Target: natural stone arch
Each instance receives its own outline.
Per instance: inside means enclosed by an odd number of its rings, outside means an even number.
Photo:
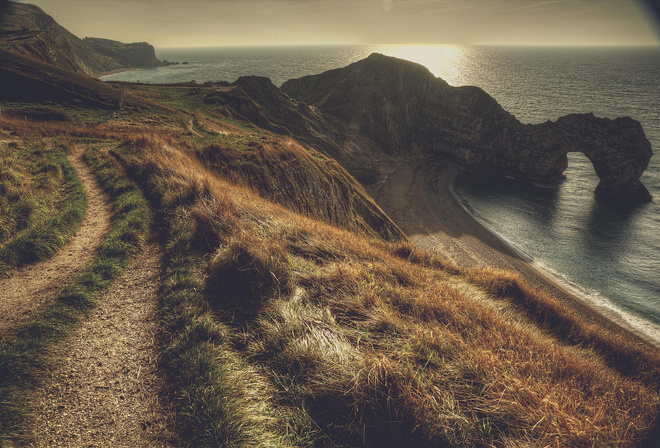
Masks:
[[[598,118],[592,114],[567,115],[553,123],[557,139],[562,142],[564,160],[568,152],[578,152],[584,154],[591,162],[600,181],[594,192],[604,195],[644,199],[650,199],[650,194],[639,179],[648,166],[652,153],[651,146],[638,122],[626,117],[613,120]]]

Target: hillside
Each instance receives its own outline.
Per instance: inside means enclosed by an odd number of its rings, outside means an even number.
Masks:
[[[146,43],[126,44],[109,40],[88,38],[83,41],[64,28],[37,6],[25,3],[7,2],[4,20],[0,24],[0,47],[79,74],[93,75],[97,73],[129,67],[153,67],[163,65],[156,57],[154,48]]]
[[[2,84],[1,90],[3,99],[8,100],[16,99],[24,101],[30,99],[38,103],[49,100],[57,100],[63,102],[85,102],[106,108],[116,108],[120,103],[121,91],[84,75],[78,74],[47,63],[0,48],[0,80]]]
[[[163,65],[163,62],[156,58],[154,47],[145,42],[135,43],[124,43],[108,39],[85,37],[82,42],[88,45],[95,51],[100,54],[107,56],[113,60],[118,62],[123,67],[137,67],[144,68],[159,67]]]
[[[64,153],[84,156],[109,196],[104,201],[114,209],[109,231],[82,274],[60,280],[55,293],[38,295],[29,314],[13,317],[0,344],[0,436],[40,446],[139,442],[145,445],[176,446],[472,447],[477,446],[639,446],[658,424],[660,365],[657,349],[614,326],[603,326],[509,272],[466,268],[413,247],[355,179],[330,154],[391,163],[391,155],[378,155],[371,139],[346,131],[344,120],[286,97],[263,78],[242,78],[235,83],[198,86],[123,86],[125,100],[137,106],[110,110],[54,98],[46,105],[31,97],[0,100],[0,177],[11,218],[0,254],[9,272],[42,257],[41,242],[49,240],[50,254],[59,252],[65,233],[75,245],[78,220],[55,219],[62,211],[28,204],[67,204]],[[89,78],[44,69],[44,77],[61,78],[68,93],[85,89]],[[67,119],[43,121],[23,112],[36,107]],[[29,255],[17,261],[2,254],[7,244],[16,244]],[[145,290],[145,303],[138,308],[131,292]],[[25,62],[3,52],[14,70]],[[160,364],[148,364],[143,350],[149,349]],[[115,350],[133,367],[113,362]],[[41,229],[50,238],[30,236],[31,228]],[[85,384],[94,384],[92,395],[84,395]],[[96,89],[119,90],[93,81]]]
[[[495,173],[558,178],[563,154],[555,147],[573,138],[586,148],[599,138],[610,143],[603,166],[621,165],[630,178],[611,186],[595,161],[607,193],[638,193],[648,145],[638,124],[628,118],[612,122],[589,116],[571,116],[533,128],[519,123],[484,92],[475,88],[453,89],[418,65],[377,55],[342,69],[288,82],[280,91],[266,78],[247,76],[233,82],[152,86],[99,82],[84,74],[134,51],[149,59],[150,49],[97,39],[77,42],[41,11],[25,5],[4,37],[18,53],[0,48],[0,312],[0,446],[382,447],[651,447],[660,429],[660,356],[657,347],[565,297],[524,280],[526,274],[500,270],[503,264],[469,265],[449,251],[428,252],[410,243],[429,229],[406,226],[417,234],[405,235],[366,190],[422,195],[428,179],[407,166],[445,166],[448,159]],[[527,139],[550,153],[541,163],[520,148]],[[448,205],[445,217],[463,232],[470,231]],[[402,221],[414,220],[420,211],[412,207]],[[67,51],[50,53],[58,44]]]

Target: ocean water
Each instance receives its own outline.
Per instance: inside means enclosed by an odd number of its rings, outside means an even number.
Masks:
[[[654,197],[654,202],[640,205],[610,203],[594,196],[593,191],[599,181],[589,160],[579,152],[570,155],[565,181],[553,188],[475,175],[465,175],[458,180],[458,191],[484,223],[532,257],[536,263],[631,324],[660,342],[660,158],[657,154],[653,157],[642,181]],[[524,123],[538,123],[570,113],[593,113],[598,116],[612,118],[628,116],[640,121],[655,153],[660,146],[660,49],[608,48],[508,49],[474,49],[463,73],[462,83],[481,86]]]
[[[387,45],[381,46],[221,48],[177,49],[158,49],[158,58],[189,64],[120,73],[106,78],[148,83],[233,80],[243,75],[267,76],[279,87],[285,80],[344,66],[376,51],[421,63],[452,85],[475,85],[484,89],[522,122],[539,123],[571,113],[592,113],[601,117],[629,116],[641,122],[655,152],[660,149],[660,48],[483,47]],[[458,178],[458,192],[469,204],[478,219],[529,255],[539,265],[603,306],[611,309],[623,319],[660,340],[660,156],[654,156],[642,180],[654,197],[654,202],[641,205],[613,205],[592,195],[598,179],[588,159],[581,154],[570,154],[565,181],[555,187],[540,186],[470,174]]]

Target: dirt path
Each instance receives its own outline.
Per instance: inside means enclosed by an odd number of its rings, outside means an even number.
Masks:
[[[0,278],[0,337],[5,335],[31,317],[37,309],[54,299],[56,292],[74,275],[79,272],[93,259],[98,247],[110,230],[112,213],[109,199],[102,190],[91,169],[83,160],[84,150],[83,146],[78,146],[75,152],[68,157],[83,185],[88,201],[86,216],[76,234],[69,243],[59,250],[55,256],[48,260],[29,265],[11,272],[9,278]]]
[[[178,446],[173,429],[173,413],[160,398],[165,385],[157,370],[157,352],[155,337],[157,326],[155,314],[162,253],[153,243],[133,261],[125,273],[101,299],[99,304],[75,335],[54,349],[52,354],[61,360],[46,382],[47,386],[36,395],[33,407],[34,417],[32,434],[35,447],[71,446],[82,447],[163,447]]]
[[[195,118],[193,117],[191,117],[187,123],[187,131],[193,135],[197,136],[198,137],[203,138],[203,135],[200,134],[194,130],[194,122]]]
[[[244,130],[232,125],[211,119],[205,116],[200,112],[196,112],[194,116],[197,121],[202,128],[206,131],[218,135],[245,135],[249,133]]]

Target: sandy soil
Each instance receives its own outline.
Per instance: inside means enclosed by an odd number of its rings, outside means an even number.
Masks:
[[[100,79],[106,76],[108,76],[114,74],[130,71],[138,70],[138,68],[120,68],[122,69],[117,69],[109,71],[101,72],[93,74],[92,76],[97,79]]]
[[[548,292],[590,321],[617,331],[624,329],[660,348],[660,335],[652,329],[633,325],[611,309],[588,298],[562,284],[559,280],[542,270],[526,255],[510,245],[477,221],[463,206],[454,191],[454,181],[461,168],[450,163],[438,164],[416,161],[402,164],[388,175],[387,179],[370,189],[372,197],[403,231],[416,246],[467,267],[504,269],[516,271],[529,283],[535,287]]]
[[[132,262],[125,273],[100,300],[100,304],[76,333],[53,350],[52,355],[61,360],[46,380],[46,387],[34,397],[33,447],[73,446],[82,447],[169,447],[179,446],[174,432],[173,412],[161,398],[165,383],[158,371],[156,339],[157,323],[155,314],[162,253],[155,245],[151,245]]]
[[[77,147],[76,152],[67,157],[74,167],[81,181],[88,199],[88,207],[85,218],[78,231],[71,241],[61,249],[51,259],[29,265],[11,272],[9,278],[0,278],[0,337],[5,335],[31,317],[37,309],[53,300],[57,292],[71,277],[79,272],[93,259],[100,244],[110,230],[112,212],[107,195],[103,192],[90,168],[83,160],[84,147]]]

